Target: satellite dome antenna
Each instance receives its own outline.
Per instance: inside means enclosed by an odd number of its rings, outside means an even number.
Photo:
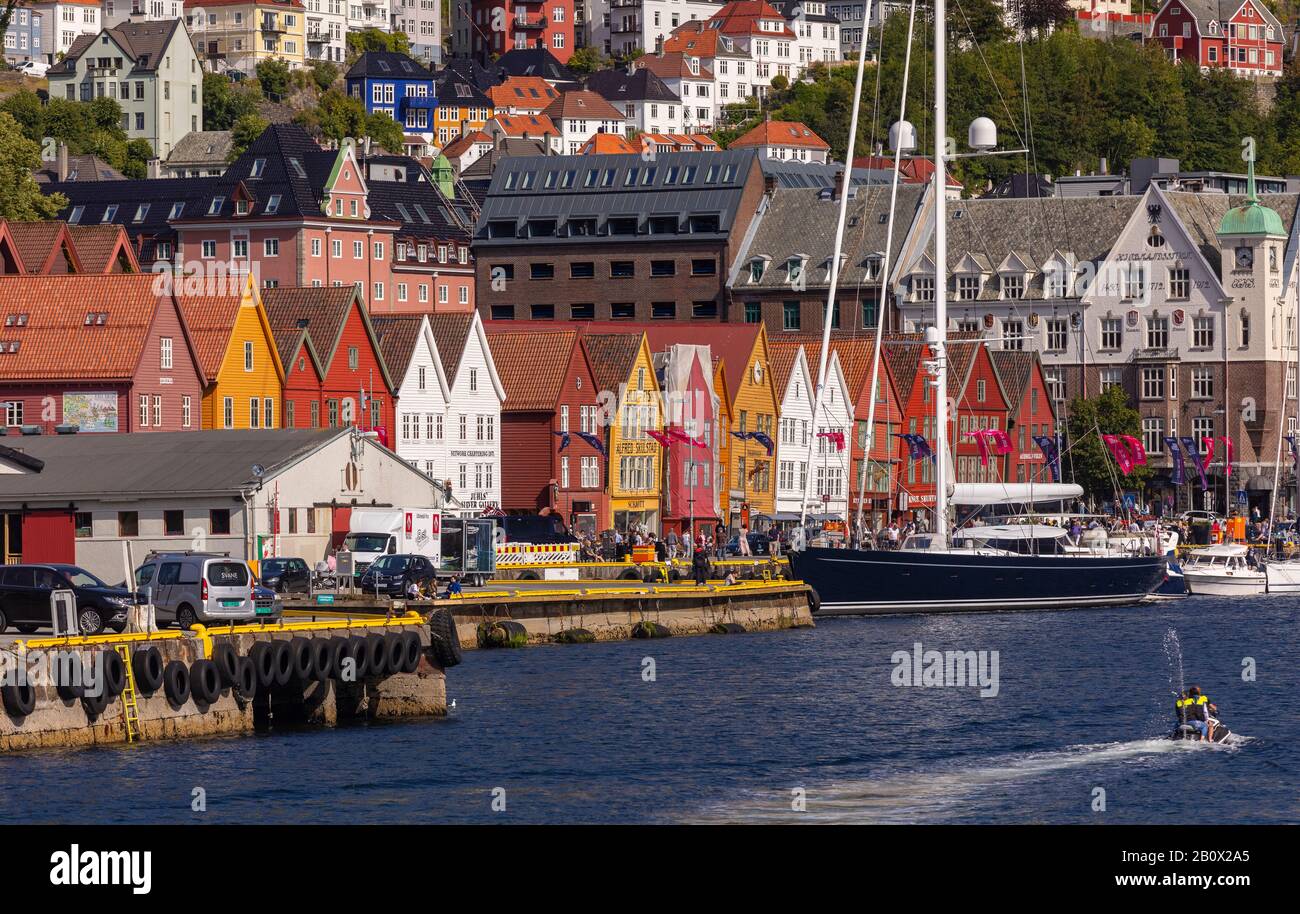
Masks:
[[[251,468],[252,473],[255,478],[260,479],[265,475],[265,468],[260,464],[254,463]]]

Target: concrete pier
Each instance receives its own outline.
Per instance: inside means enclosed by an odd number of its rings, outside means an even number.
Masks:
[[[420,637],[421,657],[415,673],[394,673],[355,682],[290,680],[286,685],[259,690],[247,700],[228,687],[209,705],[192,696],[181,706],[173,706],[163,687],[151,694],[136,691],[139,742],[247,732],[277,725],[335,725],[348,720],[440,716],[446,713],[445,673],[429,651],[429,628],[415,615],[398,619],[218,628],[194,633],[163,632],[154,637],[139,635],[99,636],[61,640],[36,638],[14,644],[15,657],[53,650],[75,651],[87,665],[94,651],[109,650],[126,641],[133,652],[149,645],[157,647],[165,664],[177,660],[190,667],[224,642],[230,643],[241,657],[249,655],[257,641],[342,637],[378,633],[416,631]],[[61,698],[54,683],[36,683],[34,710],[21,717],[0,709],[0,751],[127,743],[124,696],[113,697],[100,715],[90,714],[82,700]]]
[[[809,605],[809,587],[799,582],[755,582],[725,587],[654,587],[600,591],[590,588],[565,592],[553,590],[503,596],[481,593],[438,603],[452,607],[462,648],[477,648],[477,629],[481,622],[508,620],[519,622],[527,631],[530,644],[551,643],[560,632],[576,628],[588,630],[600,641],[631,639],[636,623],[644,621],[661,624],[674,635],[706,635],[719,624],[738,623],[747,631],[769,631],[814,625]]]

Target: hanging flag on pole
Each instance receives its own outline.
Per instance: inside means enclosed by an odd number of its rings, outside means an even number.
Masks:
[[[570,433],[571,432],[565,431],[552,432],[561,439],[557,452],[562,452],[571,444]]]
[[[1184,457],[1177,438],[1172,436],[1164,437],[1164,442],[1169,451],[1173,465],[1170,477],[1171,485],[1180,486],[1184,483],[1185,466]]]
[[[835,447],[836,451],[843,451],[845,447],[845,441],[844,432],[837,430],[817,432],[817,437],[828,439]]]
[[[1059,448],[1056,441],[1050,436],[1033,436],[1033,440],[1042,452],[1051,472],[1053,482],[1060,482],[1060,475]]]
[[[667,434],[672,440],[687,443],[697,448],[709,448],[708,442],[701,438],[693,438],[683,430],[675,428],[671,428],[667,430]]]
[[[895,437],[903,439],[908,445],[910,459],[920,459],[931,458],[935,455],[923,435],[912,433],[896,433]]]
[[[1300,444],[1296,436],[1286,436],[1285,439],[1288,443],[1291,455],[1293,459],[1293,470],[1300,469]]]
[[[672,443],[672,439],[667,433],[656,430],[647,429],[646,434],[652,439],[658,443],[665,449],[669,449]]]
[[[604,444],[597,435],[581,431],[576,433],[579,437],[600,453],[603,457],[607,454]]]
[[[752,439],[757,442],[765,448],[768,457],[773,456],[775,445],[771,437],[765,433],[756,431],[751,434]]]
[[[1206,461],[1200,452],[1195,439],[1191,436],[1181,436],[1179,440],[1185,453],[1198,473],[1202,488],[1205,489],[1209,487],[1205,472]]]
[[[1224,444],[1224,462],[1225,476],[1230,475],[1233,457],[1233,447],[1232,438],[1223,435],[1222,440]]]
[[[1129,435],[1123,435],[1119,438],[1127,447],[1129,452],[1131,461],[1135,465],[1147,465],[1147,458],[1144,446],[1137,438]]]
[[[1131,473],[1134,467],[1132,455],[1126,445],[1117,434],[1102,434],[1101,437],[1118,465],[1122,474],[1127,475]]]

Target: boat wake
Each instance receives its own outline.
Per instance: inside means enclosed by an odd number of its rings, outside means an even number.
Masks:
[[[1202,751],[1233,751],[1250,739],[1233,734],[1228,743],[1217,744],[1156,738],[1114,743],[1077,745],[1058,750],[994,759],[985,764],[806,787],[806,810],[797,812],[792,808],[793,794],[788,790],[755,792],[731,802],[718,803],[704,811],[700,821],[716,823],[903,824],[949,820],[957,813],[970,813],[982,796],[1085,766],[1124,764],[1161,764],[1175,754]]]

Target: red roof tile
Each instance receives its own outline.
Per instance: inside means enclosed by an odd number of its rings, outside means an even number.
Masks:
[[[493,359],[506,394],[502,411],[548,411],[554,409],[561,395],[573,349],[577,342],[577,330],[559,330],[551,332],[496,330],[489,329],[488,339]]]

